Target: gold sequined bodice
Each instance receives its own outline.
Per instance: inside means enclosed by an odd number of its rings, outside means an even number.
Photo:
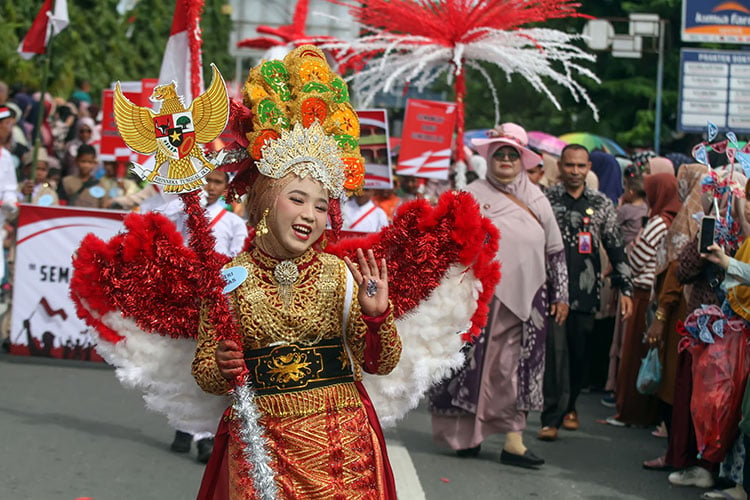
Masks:
[[[301,256],[289,261],[283,261],[286,265],[290,262],[296,266],[299,274],[291,285],[279,284],[274,272],[280,261],[267,255],[256,248],[239,256],[228,265],[246,267],[249,276],[232,294],[232,304],[243,334],[244,349],[255,349],[275,344],[296,342],[305,345],[312,345],[323,339],[341,335],[341,321],[345,284],[343,264],[336,257],[310,249]]]
[[[273,274],[280,260],[269,257],[256,248],[237,257],[228,266],[244,266],[248,271],[248,278],[232,293],[230,298],[242,338],[242,350],[255,349],[293,343],[303,346],[314,346],[324,340],[342,336],[342,323],[347,281],[345,263],[337,257],[310,249],[284,266],[284,272]],[[231,388],[231,383],[220,375],[215,357],[218,341],[213,327],[208,320],[208,309],[203,305],[196,352],[192,368],[193,375],[204,390],[214,394],[226,394]],[[365,338],[368,328],[362,316],[357,296],[357,286],[354,282],[345,342],[351,353],[355,380],[361,380],[360,369],[365,364]],[[400,356],[401,344],[391,311],[378,328],[379,348],[374,353],[378,360],[368,369],[372,373],[387,374],[397,365]],[[298,403],[297,398],[286,396],[283,406],[276,396],[265,396],[257,399],[271,401],[261,410],[270,414],[286,414],[287,410]],[[323,388],[300,393],[307,409],[320,407],[310,402],[325,392]],[[351,393],[336,401],[359,400],[354,385],[350,384]],[[290,272],[292,263],[299,273]],[[281,405],[271,410],[272,403]],[[292,413],[299,414],[298,408]]]

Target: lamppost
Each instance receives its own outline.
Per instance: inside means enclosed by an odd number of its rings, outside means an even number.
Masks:
[[[667,21],[659,18],[658,14],[646,13],[631,13],[627,20],[629,24],[628,34],[616,34],[610,20],[598,19],[589,21],[584,28],[583,34],[587,36],[587,44],[593,50],[611,50],[613,57],[641,59],[643,49],[643,38],[657,39],[657,47],[656,51],[658,55],[657,70],[654,137],[654,149],[657,155],[660,151],[660,136],[662,117],[662,99],[665,31]],[[615,19],[612,21],[625,21],[619,19]]]

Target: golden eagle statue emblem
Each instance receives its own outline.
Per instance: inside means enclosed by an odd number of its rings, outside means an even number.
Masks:
[[[212,142],[220,135],[226,125],[229,113],[229,101],[224,80],[213,63],[213,79],[208,89],[194,100],[186,110],[181,97],[176,94],[175,82],[155,87],[150,99],[155,102],[162,101],[159,114],[154,114],[150,109],[136,105],[124,96],[118,81],[114,95],[114,114],[119,133],[130,148],[139,153],[148,155],[155,154],[155,167],[151,170],[134,162],[133,171],[143,179],[164,186],[164,192],[185,192],[200,188],[203,184],[203,178],[216,167],[204,155],[200,145]],[[159,175],[165,163],[167,167],[167,176]]]

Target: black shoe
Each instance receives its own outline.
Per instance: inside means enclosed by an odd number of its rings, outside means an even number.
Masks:
[[[213,445],[214,441],[213,438],[205,438],[197,441],[197,460],[202,463],[208,463],[212,453],[213,449]]]
[[[500,461],[502,464],[516,466],[526,468],[535,468],[544,464],[545,463],[544,459],[537,457],[531,450],[527,449],[523,455],[514,454],[503,450],[501,454]]]
[[[477,457],[481,449],[481,445],[471,448],[462,449],[456,450],[456,454],[458,457],[465,458]]]
[[[176,431],[174,439],[170,447],[173,452],[180,453],[187,453],[190,451],[192,440],[192,434],[180,431]]]

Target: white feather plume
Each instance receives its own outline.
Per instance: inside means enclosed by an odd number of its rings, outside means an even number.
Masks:
[[[191,366],[196,347],[195,339],[175,338],[146,332],[140,329],[132,319],[124,318],[118,310],[109,312],[100,318],[103,323],[125,338],[114,344],[99,337],[95,329],[90,330],[97,343],[97,350],[107,362],[115,367],[118,380],[126,387],[142,391],[147,408],[165,415],[173,428],[194,434],[215,432],[222,414],[231,402],[228,396],[216,396],[202,391],[191,374]]]
[[[428,389],[448,375],[451,370],[460,366],[464,359],[460,351],[463,344],[461,334],[469,329],[471,318],[475,311],[482,286],[471,270],[459,265],[453,265],[446,273],[438,287],[412,311],[396,321],[403,348],[401,358],[395,369],[387,376],[365,375],[363,382],[372,401],[383,427],[392,427],[410,410],[416,407]]]
[[[479,69],[479,61],[496,65],[504,71],[509,79],[512,74],[518,74],[527,80],[533,88],[547,96],[557,108],[561,109],[560,104],[548,86],[548,80],[566,88],[577,102],[583,101],[590,107],[598,121],[598,110],[577,78],[583,76],[599,83],[597,76],[580,63],[594,61],[596,57],[573,44],[580,36],[545,28],[535,28],[506,31],[488,27],[478,28],[466,35],[467,43],[459,43],[452,47],[436,44],[430,39],[423,36],[395,34],[366,27],[373,34],[350,41],[320,42],[321,48],[348,52],[349,56],[342,58],[341,63],[362,53],[381,52],[381,56],[373,60],[361,71],[355,72],[349,77],[362,101],[360,105],[367,107],[379,92],[399,91],[407,83],[422,90],[446,72],[449,84],[464,65]],[[499,101],[495,87],[486,71],[479,71],[491,89],[497,114]],[[472,40],[474,34],[482,34]]]

